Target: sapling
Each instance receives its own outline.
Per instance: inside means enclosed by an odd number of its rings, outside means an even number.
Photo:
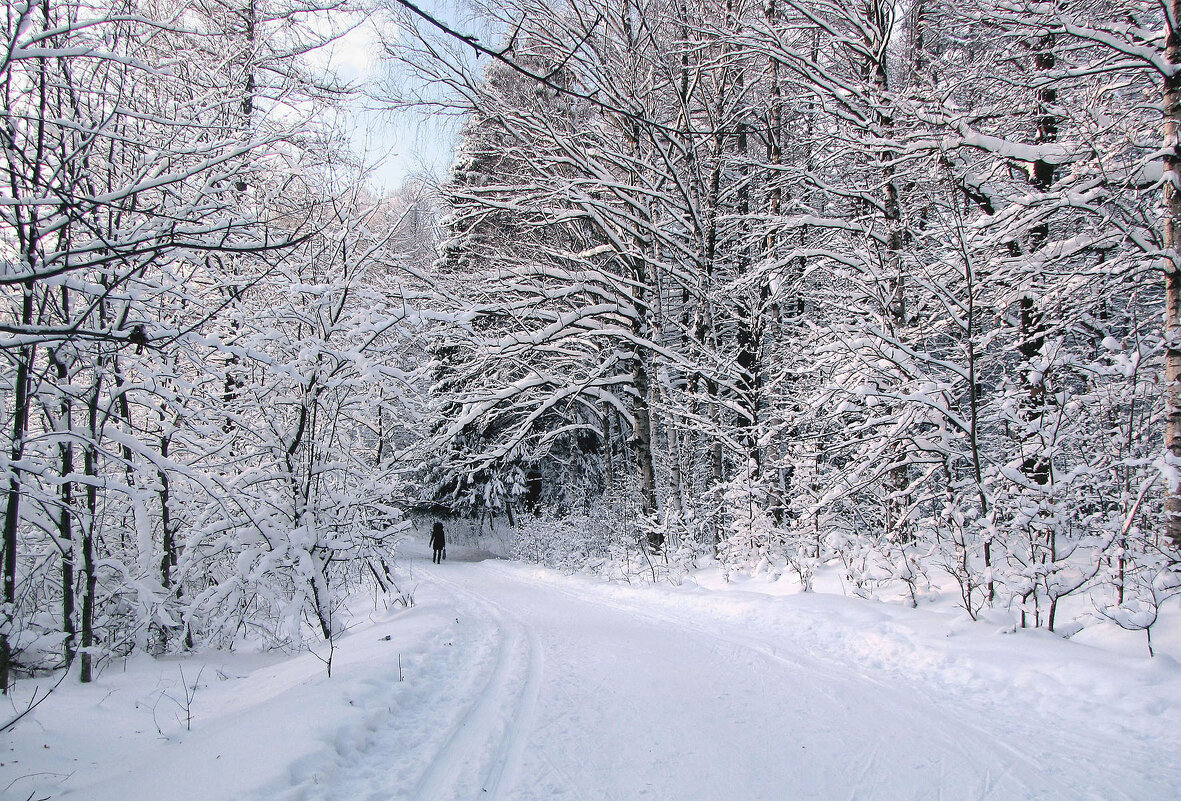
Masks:
[[[200,679],[205,666],[201,667],[195,680],[190,686],[184,677],[183,667],[178,666],[182,681],[182,687],[184,695],[184,701],[180,708],[184,711],[186,731],[191,731],[192,713],[192,704],[198,689]]]
[[[167,692],[162,691],[156,703],[152,707],[153,722],[159,734],[164,737],[163,730],[156,717],[156,707],[161,699],[166,698],[176,704],[183,715],[183,721],[187,731],[191,731],[191,726],[193,718],[192,706],[199,687],[199,683],[205,666],[200,669],[196,678],[191,685],[187,682],[182,666],[177,666],[180,674],[183,694],[181,699],[175,698]],[[178,714],[177,721],[182,720]]]
[[[1095,604],[1098,614],[1128,631],[1144,631],[1149,657],[1155,656],[1152,640],[1152,629],[1158,621],[1162,607],[1171,599],[1181,593],[1181,578],[1169,564],[1163,564],[1155,570],[1141,568],[1129,574],[1124,590],[1126,595],[1121,603]]]

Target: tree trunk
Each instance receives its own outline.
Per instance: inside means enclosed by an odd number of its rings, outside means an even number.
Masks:
[[[1181,476],[1177,471],[1181,470],[1181,272],[1181,256],[1178,252],[1178,228],[1181,224],[1181,168],[1181,148],[1178,137],[1181,126],[1181,71],[1165,78],[1163,86],[1164,144],[1167,150],[1163,158],[1165,172],[1162,223],[1162,238],[1167,260],[1165,264],[1165,394],[1166,408],[1165,437],[1166,457],[1169,467],[1165,504],[1165,533],[1174,548],[1181,548]],[[1181,68],[1181,30],[1169,25],[1166,56],[1171,65]],[[1181,21],[1181,0],[1170,0],[1170,20]]]
[[[676,519],[678,527],[682,527],[684,519],[684,502],[683,473],[681,463],[681,450],[679,428],[679,421],[670,418],[666,427],[667,434],[670,470],[668,504],[671,508],[672,516]]]
[[[770,293],[766,280],[760,277],[752,288],[736,303],[737,389],[736,403],[744,463],[741,471],[753,486],[761,482],[762,464],[759,437],[759,420],[761,385],[761,356],[763,333],[763,310]],[[749,160],[751,124],[744,117],[737,123],[736,146],[738,161],[737,214],[742,221],[740,237],[733,254],[736,270],[741,277],[750,274],[754,265],[754,244],[748,230],[752,209]],[[746,92],[743,71],[737,70],[734,78],[737,92],[741,96]]]
[[[1028,294],[1021,297],[1019,302],[1020,340],[1019,350],[1027,363],[1041,355],[1044,346],[1045,334],[1044,314],[1037,308],[1036,298]],[[1035,142],[1040,146],[1057,140],[1059,121],[1053,110],[1057,100],[1057,90],[1051,86],[1037,90],[1038,112]],[[1043,439],[1040,435],[1029,439],[1022,447],[1022,473],[1037,485],[1049,484],[1051,461],[1045,456]],[[1023,414],[1028,425],[1039,430],[1045,409],[1045,392],[1044,377],[1032,378],[1032,370],[1026,369],[1022,378],[1027,396],[1023,400]],[[1031,164],[1031,183],[1039,193],[1048,193],[1056,180],[1056,165],[1040,158]],[[1033,61],[1034,70],[1038,73],[1049,72],[1056,63],[1053,34],[1047,34],[1039,42]],[[1030,227],[1029,240],[1030,255],[1035,254],[1046,246],[1050,232],[1048,221]]]
[[[14,391],[14,407],[12,419],[12,437],[9,463],[11,472],[6,507],[3,535],[4,558],[3,563],[3,617],[0,621],[0,691],[7,695],[10,684],[11,646],[8,633],[15,615],[16,558],[22,482],[20,464],[23,456],[28,423],[30,399],[30,375],[35,352],[34,346],[29,345],[19,349]],[[33,313],[33,288],[31,280],[23,286],[22,323],[26,326],[31,325]]]
[[[161,585],[166,590],[171,590],[172,597],[179,601],[182,596],[182,587],[175,574],[178,563],[178,520],[172,512],[172,495],[168,470],[160,467],[157,472],[160,483],[159,497],[162,532],[162,552],[160,568]],[[168,462],[172,434],[165,431],[159,438],[161,461]],[[168,631],[161,626],[161,649],[167,651]],[[191,648],[191,631],[186,623],[185,627],[185,644]],[[161,407],[160,414],[161,426],[165,424],[165,413]]]
[[[604,457],[605,462],[604,489],[609,491],[615,486],[616,478],[616,470],[614,462],[614,451],[615,447],[612,420],[612,416],[616,412],[604,401],[600,407],[601,426],[603,439]]]
[[[87,525],[82,528],[83,589],[81,623],[81,666],[80,681],[87,684],[93,680],[93,655],[91,651],[95,641],[93,626],[96,584],[95,559],[94,555],[98,504],[97,490],[98,460],[98,412],[101,377],[96,377],[91,396],[88,400],[89,422],[91,440],[87,443],[84,453],[84,472],[87,478]]]
[[[67,665],[72,663],[76,652],[75,607],[75,583],[73,517],[73,482],[66,478],[74,473],[74,454],[72,438],[72,402],[70,394],[63,390],[61,396],[58,425],[61,429],[62,439],[59,445],[61,485],[59,489],[58,546],[61,556],[62,629],[65,636],[63,643],[63,657]],[[59,387],[65,387],[68,380],[68,366],[61,360],[59,351],[51,350],[48,356],[56,371]],[[69,319],[68,289],[62,288],[64,316]]]
[[[894,161],[898,153],[889,143],[894,131],[894,119],[889,103],[890,94],[889,77],[885,45],[894,30],[893,8],[883,0],[875,0],[868,10],[875,35],[865,41],[868,51],[876,54],[866,66],[875,91],[877,124],[881,127],[883,147],[875,154],[881,167],[883,183],[882,212],[886,233],[886,245],[883,255],[883,270],[887,283],[888,298],[886,302],[885,321],[895,335],[902,339],[907,323],[906,286],[903,259],[903,248],[907,240],[902,213],[902,201]],[[910,504],[910,486],[907,447],[903,440],[897,438],[888,446],[887,457],[893,464],[889,467],[885,482],[885,532],[898,542],[907,543],[915,539],[909,522]],[[876,41],[876,36],[884,37],[883,41]]]
[[[639,483],[642,515],[649,519],[656,513],[655,478],[652,444],[652,428],[649,404],[649,380],[643,354],[637,353],[633,359],[633,382],[636,395],[634,406],[635,429],[632,440]],[[663,535],[659,531],[649,528],[647,532],[648,544],[654,549],[659,549],[663,544]]]

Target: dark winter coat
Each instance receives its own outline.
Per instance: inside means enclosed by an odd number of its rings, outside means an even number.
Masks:
[[[437,550],[443,550],[446,546],[443,525],[437,521],[433,527],[430,542],[432,549]]]

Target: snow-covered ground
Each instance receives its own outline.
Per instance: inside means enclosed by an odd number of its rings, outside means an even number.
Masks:
[[[475,799],[634,799],[704,800],[807,799],[1036,799],[1168,801],[1181,797],[1181,675],[1176,642],[1161,636],[1156,659],[1147,659],[1140,644],[1096,634],[1086,643],[967,619],[951,611],[909,608],[828,594],[781,594],[767,581],[722,584],[707,570],[679,588],[604,583],[492,558],[484,552],[452,547],[445,565],[432,566],[424,551],[411,549],[405,562],[417,602],[412,609],[354,609],[355,625],[336,645],[331,680],[319,655],[216,654],[178,660],[135,659],[109,666],[96,683],[83,687],[69,679],[0,741],[0,798],[96,801],[373,801]],[[18,712],[44,683],[22,682],[13,699]]]

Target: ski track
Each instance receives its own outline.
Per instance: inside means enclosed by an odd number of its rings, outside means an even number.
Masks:
[[[1077,775],[1077,768],[1101,765],[1095,754],[1127,764],[1141,763],[1145,772],[1162,771],[1173,774],[1167,778],[1181,792],[1181,771],[1152,760],[1141,745],[1111,738],[1097,739],[1083,729],[1065,729],[1027,709],[1018,717],[991,710],[984,716],[957,703],[955,712],[933,702],[924,713],[928,719],[934,718],[946,731],[957,733],[946,745],[970,762],[981,753],[994,752],[1006,755],[998,773],[987,767],[978,798],[1005,801],[1014,788],[1005,781],[1015,781],[1024,787],[1030,798],[1069,798],[1093,801],[1145,801],[1143,797],[1121,787],[1106,787],[1099,793]],[[822,696],[833,701],[847,691],[848,686],[833,679],[875,688],[878,697],[898,702],[900,706],[907,702],[894,677],[889,681],[869,675],[855,666],[834,662],[831,654],[818,658],[809,652],[788,654],[755,637],[706,624],[699,618],[664,611],[557,585],[553,582],[501,570],[499,565],[491,564],[486,566],[512,581],[526,582],[581,603],[602,607],[659,625],[673,627],[747,650],[818,680],[817,688]],[[1053,743],[1054,751],[1040,759],[1009,741],[1015,736],[1032,745],[1044,741]],[[865,792],[857,792],[872,764],[861,765],[851,798],[866,798]],[[975,721],[993,716],[991,730]],[[1109,724],[1123,727],[1118,718]]]
[[[843,691],[832,679],[838,677],[872,686],[881,696],[898,696],[897,691],[887,683],[857,670],[838,665],[821,664],[807,656],[785,653],[753,638],[705,626],[698,620],[692,620],[650,609],[641,609],[631,604],[605,599],[540,582],[535,582],[540,586],[578,602],[604,607],[665,627],[675,627],[699,637],[705,636],[719,643],[745,650],[771,661],[783,664],[795,672],[807,675],[823,685],[820,689],[824,697],[833,700],[841,699]],[[997,740],[974,724],[962,718],[953,719],[936,710],[948,726],[962,731],[966,729],[977,741],[970,745],[977,747],[986,743],[1007,753],[1015,763],[1027,763],[1030,770],[1036,772],[1037,768],[1028,762],[1026,757],[1007,743]],[[856,784],[860,785],[877,755],[876,747],[859,772]],[[952,747],[966,756],[970,755],[971,747],[957,744]],[[988,797],[993,793],[989,790],[981,797]],[[855,789],[850,798],[858,797]]]
[[[840,700],[841,689],[833,684],[834,668],[800,656],[789,657],[753,639],[702,627],[700,623],[628,604],[610,601],[567,589],[552,586],[547,583],[537,588],[563,596],[576,603],[607,608],[668,630],[673,627],[697,639],[709,638],[715,651],[727,651],[733,661],[749,661],[751,657],[779,664],[798,674],[806,674],[830,703]],[[1041,783],[1038,770],[1013,749],[995,741],[977,728],[961,720],[947,720],[943,723],[953,726],[970,739],[971,743],[952,742],[949,750],[971,762],[973,750],[998,746],[1010,758],[999,778],[989,771],[977,797],[982,799],[1007,797],[993,794],[1004,777],[1014,775],[1014,765],[1020,765],[1019,775],[1004,783],[1002,792],[1011,793],[1019,786],[1029,798],[1039,797],[1031,785]],[[875,747],[862,757],[847,798],[879,797],[873,786],[873,772],[879,765],[879,749]],[[900,706],[904,705],[884,683],[856,672],[837,669],[847,679],[867,683],[875,687],[875,692]],[[518,751],[524,740],[520,735],[522,724],[518,721],[500,752]],[[567,790],[577,786],[567,773],[556,770]],[[437,764],[448,765],[453,746],[450,742]],[[485,569],[499,573],[508,580],[522,580],[519,576],[509,576],[487,564]],[[557,766],[543,751],[542,759],[552,771]],[[469,598],[473,594],[460,589],[452,582],[443,582]],[[502,606],[483,599],[488,608],[503,610]],[[573,707],[582,700],[566,696],[565,700]],[[537,674],[531,673],[525,684],[536,683]],[[520,760],[505,760],[515,770]],[[536,699],[536,688],[529,693]]]
[[[436,571],[421,566],[422,573],[455,601],[456,624],[439,635],[429,655],[406,666],[407,684],[393,683],[378,688],[364,703],[375,710],[366,716],[362,734],[344,729],[329,740],[324,757],[309,767],[293,767],[289,784],[254,797],[270,801],[456,801],[469,800],[504,801],[511,798],[542,675],[543,657],[538,639],[520,620],[497,604],[439,576]],[[458,707],[461,711],[448,723],[445,713]]]
[[[430,578],[435,583],[446,587],[457,596],[467,600],[491,621],[498,636],[496,662],[482,690],[425,771],[411,797],[424,801],[447,801],[464,798],[500,799],[512,790],[536,702],[543,662],[540,646],[535,635],[500,605],[466,590],[432,571]]]
[[[420,683],[377,687],[368,702],[380,707],[366,717],[364,737],[337,735],[330,763],[294,776],[293,787],[267,798],[273,801],[518,801],[537,799],[715,799],[721,776],[748,763],[725,764],[726,748],[715,754],[710,734],[692,733],[685,749],[675,733],[661,732],[645,769],[627,729],[651,714],[654,727],[690,726],[669,713],[678,703],[704,706],[693,719],[753,743],[770,735],[774,770],[734,801],[780,798],[859,801],[942,798],[987,801],[1149,801],[1142,788],[1177,784],[1177,771],[1142,754],[1131,765],[1142,772],[1153,766],[1152,778],[1126,790],[1117,780],[1097,783],[1096,751],[1122,761],[1138,744],[1056,728],[1058,723],[1012,703],[982,715],[977,697],[934,692],[917,679],[841,661],[841,655],[787,641],[778,645],[759,628],[682,609],[667,609],[582,586],[569,586],[492,562],[414,567],[457,614],[456,621],[411,668]],[[649,645],[655,657],[709,663],[664,687],[646,684],[647,655],[627,664],[645,674],[619,683],[615,664]],[[679,790],[661,785],[662,777],[683,783]]]

